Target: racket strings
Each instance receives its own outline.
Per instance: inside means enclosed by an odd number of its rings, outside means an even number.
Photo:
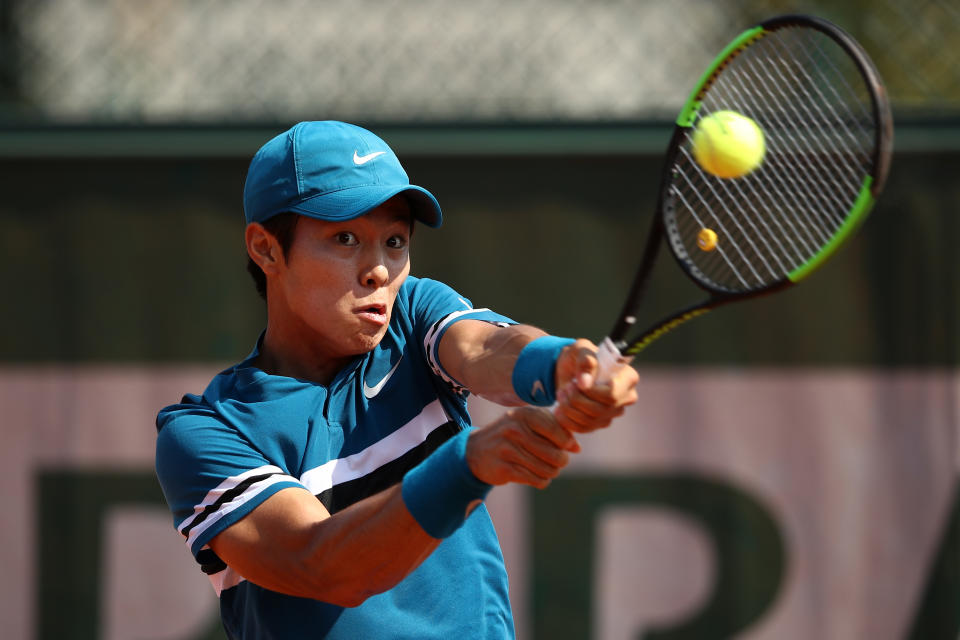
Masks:
[[[744,287],[749,288],[750,284],[737,267],[738,263],[752,275],[755,281],[764,281],[765,277],[758,273],[757,266],[763,267],[770,276],[775,276],[776,272],[754,242],[754,236],[744,229],[741,222],[745,217],[729,215],[724,217],[714,215],[710,221],[697,214],[698,210],[714,211],[726,207],[724,198],[713,184],[705,184],[706,189],[696,188],[686,175],[682,176],[690,188],[687,192],[696,196],[698,203],[692,203],[685,198],[683,189],[677,189],[676,194],[689,213],[689,219],[681,236],[688,237],[699,232],[699,229],[717,227],[713,229],[726,237],[742,237],[743,241],[730,243],[731,253],[736,255],[727,256],[727,251],[721,249],[718,254],[723,257],[734,275]],[[712,197],[706,198],[703,191],[708,191]],[[707,264],[701,264],[701,270]],[[725,221],[730,222],[730,229]],[[735,229],[735,233],[730,232]]]
[[[728,255],[728,248],[718,246],[716,253],[729,267],[731,272],[744,288],[750,288],[750,281],[740,271],[737,267],[738,263],[748,269],[755,280],[764,280],[754,267],[755,260],[752,260],[745,255],[743,247],[737,242],[733,242],[728,246],[739,255],[738,256]],[[690,214],[690,219],[694,224],[687,223],[684,228],[680,230],[680,237],[690,237],[692,233],[698,233],[694,229],[709,228],[709,225],[696,213],[699,207],[693,206],[685,199],[684,191],[678,189],[675,194]],[[715,217],[713,225],[717,231],[727,237],[734,237],[726,227],[720,218]],[[710,266],[707,262],[697,263],[701,270],[711,272]],[[703,201],[703,197],[698,189],[691,192]],[[735,217],[732,222],[736,223]]]
[[[779,164],[780,174],[798,188],[799,195],[806,198],[805,204],[810,205],[818,201],[823,202],[823,207],[815,205],[810,212],[829,210],[830,200],[838,200],[845,186],[838,181],[834,172],[838,167],[829,167],[822,159],[827,150],[819,140],[812,141],[801,133],[797,137],[795,145],[798,150],[796,158],[785,156],[771,156],[774,165]],[[804,114],[792,104],[787,103],[791,113],[786,114],[787,118],[797,121],[812,121],[808,108]],[[809,190],[803,189],[804,185],[821,186],[820,192],[826,195],[826,199],[822,198],[812,199]],[[774,122],[781,131],[789,132],[791,128],[790,120],[777,119],[773,118]],[[830,184],[830,188],[823,190],[824,185],[818,183],[824,176]],[[788,171],[792,167],[796,171]],[[808,158],[814,158],[812,163]]]
[[[761,182],[759,186],[768,196],[775,193],[784,196],[798,214],[792,217],[774,216],[773,220],[787,219],[793,227],[791,237],[804,237],[814,245],[805,247],[807,255],[798,256],[803,261],[832,236],[829,220],[831,207],[843,203],[841,195],[845,188],[838,178],[846,172],[834,162],[820,135],[804,135],[804,133],[821,129],[820,114],[812,112],[809,101],[795,93],[787,94],[782,88],[800,86],[803,81],[797,71],[798,65],[775,64],[781,60],[791,60],[778,51],[773,57],[758,49],[758,57],[763,57],[763,63],[743,68],[745,73],[731,76],[731,88],[738,94],[728,96],[719,90],[717,97],[725,102],[743,103],[750,110],[765,111],[773,125],[767,130],[784,132],[799,151],[795,158],[771,153],[768,159],[776,189],[771,189]],[[751,94],[747,86],[772,86],[779,94],[771,94],[779,103],[771,104],[770,94],[759,93]],[[778,176],[784,178],[787,184],[775,180]],[[798,223],[802,233],[796,236]]]
[[[816,102],[802,99],[805,96],[795,95],[796,100],[788,103],[792,106],[799,106],[807,117],[804,121],[810,124],[810,129],[820,134],[819,136],[801,136],[809,151],[813,145],[821,153],[812,156],[818,160],[825,159],[837,173],[830,173],[829,176],[837,178],[851,177],[855,175],[843,171],[844,167],[840,166],[839,161],[849,159],[856,165],[869,160],[869,156],[856,157],[856,150],[861,148],[862,141],[857,140],[849,126],[842,126],[846,121],[846,114],[838,114],[833,102],[821,92],[820,83],[807,71],[808,67],[816,68],[820,66],[810,51],[816,50],[822,52],[822,48],[815,42],[811,42],[809,46],[798,49],[804,55],[809,63],[790,67],[797,74],[791,79],[795,86],[811,86],[816,94]],[[837,74],[834,81],[827,80],[826,84],[839,100],[835,87],[841,83],[849,87],[841,74]],[[813,112],[813,105],[822,105],[826,111],[827,120],[820,118],[824,114]],[[846,185],[852,187],[854,194],[859,190],[859,184],[854,183]],[[835,142],[829,150],[823,140]],[[837,138],[845,135],[849,139],[847,144]],[[780,43],[774,39],[771,44],[776,48]],[[835,186],[842,190],[843,185],[835,182]],[[861,104],[857,102],[845,102],[842,104]],[[828,124],[837,125],[829,129]],[[831,68],[836,69],[835,65],[830,63]]]
[[[829,75],[831,81],[821,86],[815,85],[819,91],[824,87],[834,96],[835,104],[841,104],[849,106],[851,110],[859,110],[859,122],[865,122],[872,123],[873,118],[866,106],[862,93],[858,95],[846,78],[850,72],[844,73],[832,57],[825,52],[818,39],[813,38],[811,34],[805,34],[809,45],[801,50],[814,65],[825,69],[825,75]],[[856,136],[854,129],[849,126],[841,130],[846,134],[851,145],[848,149],[852,152],[862,148],[863,141]],[[869,156],[865,155],[860,158],[864,162],[870,162]],[[845,97],[838,94],[841,87],[844,91]],[[833,113],[838,118],[848,115]],[[824,97],[825,104],[831,106],[830,102]]]
[[[857,96],[846,77],[857,73],[853,63],[845,57],[840,59],[848,65],[846,72],[840,70],[837,63],[824,50],[822,42],[826,37],[815,38],[813,33],[801,31],[802,42],[788,49],[783,38],[772,38],[769,43],[775,56],[785,58],[795,51],[800,59],[796,65],[765,67],[791,72],[791,76],[782,78],[785,86],[811,89],[814,95],[797,91],[787,97],[786,106],[793,108],[804,128],[798,128],[799,138],[808,152],[821,152],[808,155],[820,163],[821,168],[833,169],[838,172],[826,174],[832,178],[855,178],[861,176],[857,172],[870,162],[870,154],[865,150],[871,143],[872,138],[857,137],[851,122],[868,123],[867,129],[857,124],[857,130],[872,132],[872,121],[865,108],[865,92]],[[861,188],[858,180],[846,183],[854,194]],[[847,97],[841,97],[836,91],[841,86],[846,89]],[[823,92],[824,86],[833,94],[834,100]],[[840,53],[839,48],[831,41],[827,41]],[[859,112],[859,118],[855,117],[854,110]],[[842,184],[834,183],[842,191]],[[816,76],[810,70],[818,70]],[[853,171],[843,171],[852,167]]]
[[[753,42],[726,64],[702,99],[698,119],[720,110],[733,110],[754,120],[765,134],[766,152],[762,165],[746,176],[724,180],[704,172],[693,156],[690,137],[681,145],[668,195],[674,200],[667,221],[674,245],[706,284],[733,291],[761,288],[778,281],[816,256],[840,230],[859,196],[872,165],[875,127],[866,83],[852,59],[836,42],[815,29],[785,26]],[[697,236],[703,228],[712,229],[719,236],[715,250],[705,251],[697,247]]]
[[[806,222],[798,228],[791,216],[785,219],[791,227],[792,234],[788,238],[798,237],[806,240],[810,243],[805,248],[807,255],[828,240],[831,234],[830,229],[818,223],[816,212],[822,213],[827,204],[822,198],[813,198],[804,185],[816,183],[816,172],[826,167],[811,167],[805,159],[806,155],[818,152],[800,138],[800,144],[806,154],[793,158],[778,154],[771,154],[765,159],[775,171],[770,172],[772,185],[777,189],[772,189],[762,182],[757,185],[768,197],[767,202],[776,202],[773,194],[781,194],[800,212],[800,219],[796,222]],[[794,109],[785,116],[780,116],[763,94],[759,95],[756,100],[744,100],[744,104],[756,110],[767,110],[769,119],[776,125],[771,129],[789,132],[795,128],[794,122],[802,121],[803,116]],[[747,79],[754,83],[762,83],[768,79],[761,77]],[[788,108],[792,109],[793,98],[787,97]],[[778,221],[784,218],[774,215],[773,220]],[[760,68],[760,71],[769,71],[769,66]],[[738,95],[750,96],[745,90]],[[732,96],[727,100],[735,100],[737,96]],[[736,82],[739,78],[735,77],[731,79]],[[796,171],[788,171],[792,166]]]

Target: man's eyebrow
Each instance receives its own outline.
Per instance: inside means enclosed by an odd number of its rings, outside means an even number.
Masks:
[[[391,212],[391,223],[408,223],[412,221],[413,217],[411,213],[407,211],[398,211],[394,212]]]

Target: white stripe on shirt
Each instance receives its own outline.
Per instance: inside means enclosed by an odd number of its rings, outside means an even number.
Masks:
[[[331,460],[318,467],[308,470],[301,476],[300,481],[312,494],[317,495],[334,486],[366,475],[401,456],[425,441],[428,435],[439,426],[450,421],[439,399],[435,400],[422,409],[420,414],[392,433],[361,451],[343,458]]]

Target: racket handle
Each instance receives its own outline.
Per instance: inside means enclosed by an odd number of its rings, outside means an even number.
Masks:
[[[598,384],[605,384],[609,383],[613,375],[620,367],[629,365],[633,356],[623,356],[608,336],[599,344],[597,355],[599,363],[597,381]]]

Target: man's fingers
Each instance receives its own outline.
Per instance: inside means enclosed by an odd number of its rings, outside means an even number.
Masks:
[[[594,384],[598,371],[599,362],[596,355],[596,346],[588,340],[581,338],[564,348],[557,360],[556,373],[556,383],[558,387],[563,386],[571,382],[584,389],[589,388]]]
[[[637,401],[637,396],[636,387],[639,381],[639,373],[631,366],[625,365],[616,371],[610,382],[611,390],[613,397],[618,398],[621,405],[632,404]]]
[[[579,349],[577,368],[577,374],[574,378],[575,385],[581,390],[586,390],[592,388],[599,373],[599,361],[594,351],[583,347]]]
[[[571,387],[561,391],[558,395],[557,409],[559,413],[566,413],[572,411],[589,419],[594,418],[599,419],[608,418],[614,415],[619,415],[618,410],[636,402],[637,396],[635,389],[629,389],[618,397],[612,398],[607,402],[600,401],[591,396]]]
[[[611,405],[600,401],[590,396],[587,392],[583,392],[571,384],[557,392],[557,398],[558,406],[565,408],[572,408],[588,416],[598,416],[608,411]]]
[[[599,361],[596,355],[596,346],[584,339],[579,339],[574,344],[575,351],[574,355],[575,359],[575,373],[573,377],[573,382],[579,389],[584,390],[592,388],[599,372]]]
[[[581,390],[586,390],[591,388],[594,384],[595,376],[592,372],[581,372],[575,379],[576,386]]]
[[[636,402],[638,398],[635,386],[640,377],[632,367],[626,366],[617,370],[609,382],[597,385],[585,390],[581,389],[578,384],[571,383],[557,391],[557,403],[554,413],[560,426],[569,431],[580,433],[585,433],[607,427],[613,419],[622,415],[625,407]]]
[[[541,408],[526,407],[510,410],[489,426],[476,430],[468,440],[467,459],[474,476],[491,484],[503,484],[509,482],[518,482],[541,488],[547,485],[569,462],[570,454],[578,452],[580,448],[572,429],[565,429],[551,412]]]
[[[637,401],[636,387],[639,377],[635,369],[626,364],[615,372],[609,381],[586,388],[581,387],[579,383],[561,388],[557,393],[558,402],[571,401],[581,402],[580,409],[588,413],[600,411],[600,409],[591,410],[586,402],[587,400],[592,401],[601,407],[612,406],[626,406]]]
[[[528,411],[520,411],[510,415],[514,422],[511,428],[506,431],[504,439],[500,442],[496,456],[504,472],[508,474],[509,481],[522,483],[541,488],[546,486],[552,478],[556,477],[569,460],[569,453],[535,431],[534,426],[547,431],[543,423],[537,421],[537,416]],[[557,429],[564,431],[550,416],[550,421]],[[568,433],[566,440],[575,443],[574,437]]]
[[[514,477],[513,481],[519,483],[528,485],[540,489],[546,488],[558,473],[549,476],[539,475],[532,472],[527,468],[519,464],[513,464],[511,467],[511,472]]]
[[[558,423],[553,413],[542,409],[534,408],[516,409],[513,414],[535,434],[559,449],[575,452],[579,451],[579,445],[573,435]]]
[[[587,414],[573,407],[559,405],[556,413],[557,421],[564,428],[575,433],[588,433],[609,426],[612,420],[624,414],[624,407],[606,407],[602,413],[596,414]]]
[[[569,462],[569,453],[555,449],[552,454],[544,451],[534,451],[518,448],[503,457],[505,461],[517,467],[522,467],[538,478],[551,479],[557,476],[562,468]]]
[[[534,433],[528,431],[508,438],[501,455],[506,460],[528,465],[532,467],[542,465],[559,468],[563,467],[567,463],[569,454],[567,450],[561,448],[557,445]]]

